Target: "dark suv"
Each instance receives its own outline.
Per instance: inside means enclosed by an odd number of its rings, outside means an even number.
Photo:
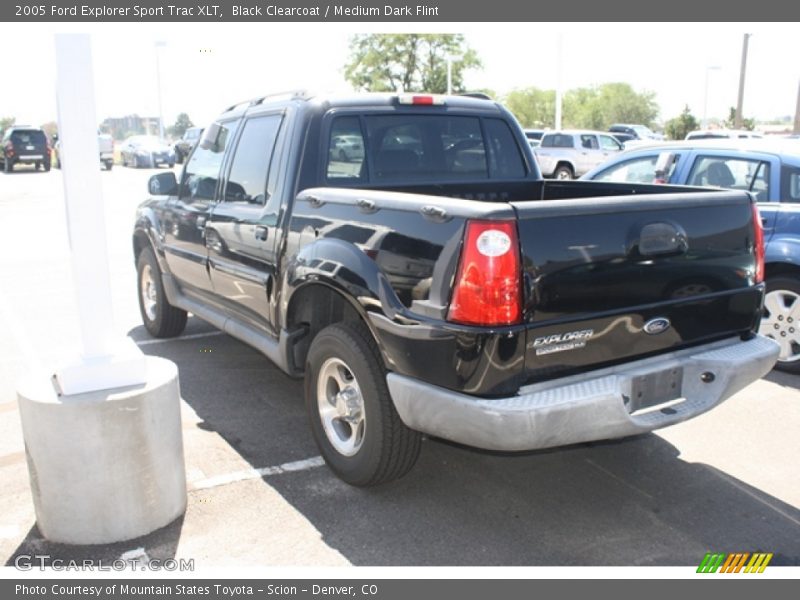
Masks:
[[[50,148],[47,137],[43,130],[39,128],[17,126],[9,128],[3,137],[0,147],[0,156],[6,173],[11,173],[17,164],[34,164],[37,170],[43,167],[45,171],[50,171],[51,165]]]

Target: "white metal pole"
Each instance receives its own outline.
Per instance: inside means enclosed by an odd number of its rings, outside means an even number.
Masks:
[[[156,61],[157,89],[158,99],[159,121],[159,136],[162,140],[164,137],[163,112],[162,107],[162,98],[161,81],[160,64],[159,49],[167,44],[162,41],[158,41],[155,43]]]
[[[447,56],[446,60],[447,66],[447,95],[452,95],[452,64],[453,60],[452,56]]]
[[[555,129],[559,131],[562,127],[562,80],[563,58],[563,52],[562,48],[563,44],[563,34],[559,33],[557,36],[557,43],[556,48],[557,56],[556,60],[557,76],[556,88],[555,109]]]
[[[101,188],[91,49],[88,35],[58,34],[56,40],[58,127],[62,154],[67,156],[66,165],[62,170],[72,268],[76,289],[83,358],[89,359],[111,355],[113,320],[105,222]]]
[[[90,38],[84,34],[58,34],[55,39],[56,55],[58,127],[60,134],[61,152],[68,157],[62,170],[70,255],[77,302],[80,336],[79,358],[65,364],[55,371],[55,380],[61,393],[68,395],[143,383],[146,379],[146,366],[143,354],[129,338],[114,335],[112,302],[104,206],[102,197]]]

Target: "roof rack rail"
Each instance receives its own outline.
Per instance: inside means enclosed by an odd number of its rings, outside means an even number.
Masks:
[[[481,92],[467,92],[458,94],[460,96],[473,98],[487,100],[492,100],[492,97],[485,93]]]
[[[227,108],[222,112],[229,112],[237,108],[242,107],[255,106],[263,103],[265,100],[283,96],[287,96],[291,99],[306,98],[309,96],[309,92],[304,89],[296,89],[277,92],[258,97],[248,100],[236,103]]]

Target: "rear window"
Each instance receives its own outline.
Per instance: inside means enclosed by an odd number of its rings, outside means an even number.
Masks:
[[[14,143],[21,144],[44,144],[46,140],[44,132],[39,130],[17,130],[12,132],[10,138]]]
[[[515,137],[506,122],[502,119],[456,116],[396,113],[390,115],[342,116],[334,119],[327,145],[328,162],[326,174],[328,181],[380,182],[437,181],[524,177],[526,173],[525,164]]]
[[[800,168],[794,167],[784,167],[783,169],[781,187],[782,188],[781,201],[795,203],[800,202]]]
[[[569,148],[574,147],[573,136],[564,134],[550,134],[543,136],[540,147]]]

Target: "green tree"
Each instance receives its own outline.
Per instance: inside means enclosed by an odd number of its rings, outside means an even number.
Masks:
[[[452,88],[455,94],[464,91],[463,75],[466,70],[483,67],[475,50],[469,47],[462,34],[361,34],[350,38],[350,58],[344,68],[345,79],[358,90],[392,92],[396,91],[442,93],[447,92],[447,56],[452,57]]]
[[[53,136],[58,133],[58,126],[55,121],[51,121],[45,123],[41,125],[41,129],[45,132],[49,140],[53,140]]]
[[[504,100],[504,104],[512,112],[523,127],[534,128],[553,127],[555,120],[555,90],[544,90],[534,87],[530,87],[519,90],[515,90],[509,93]]]
[[[613,123],[631,123],[651,126],[658,115],[658,105],[655,99],[655,93],[650,91],[637,92],[627,83],[612,82],[589,88],[578,88],[564,93],[563,118],[565,127],[574,127],[605,130]]]
[[[177,117],[175,123],[167,129],[167,133],[171,136],[177,138],[182,137],[186,130],[194,125],[187,113],[180,113]]]
[[[729,107],[729,117],[724,122],[724,126],[728,128],[735,128],[736,107]],[[752,118],[742,118],[742,128],[751,131],[755,129],[755,120]]]
[[[666,122],[665,127],[665,131],[669,139],[678,140],[684,139],[688,133],[699,128],[699,123],[696,117],[692,114],[687,104],[680,115]]]
[[[16,121],[15,117],[4,117],[0,119],[0,138],[4,135],[5,130],[14,125]]]

